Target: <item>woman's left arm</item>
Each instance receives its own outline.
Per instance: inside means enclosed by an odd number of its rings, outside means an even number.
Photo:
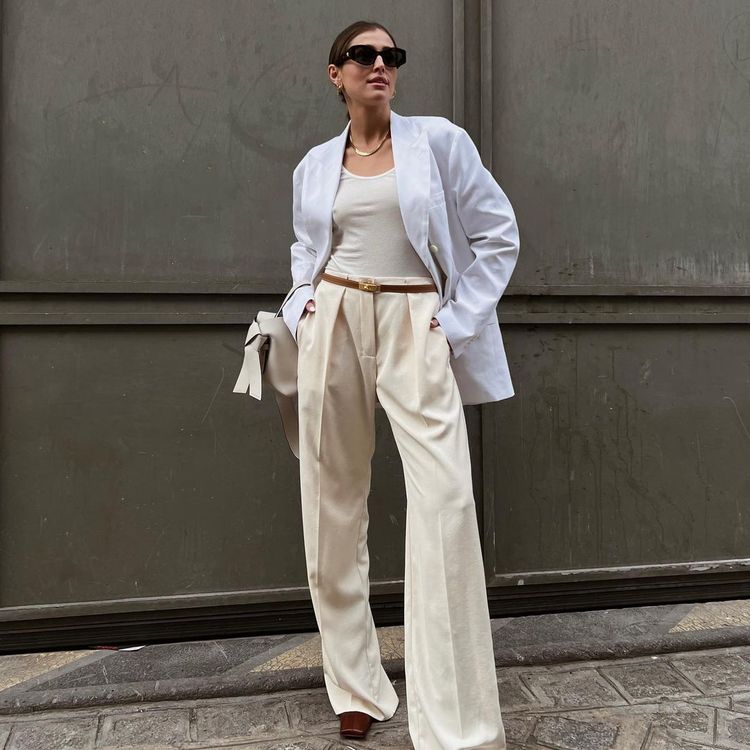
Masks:
[[[435,315],[451,344],[454,356],[460,356],[464,349],[481,331],[493,315],[514,269],[520,249],[519,231],[514,211],[506,194],[483,164],[477,148],[466,130],[459,127],[453,140],[449,158],[449,175],[450,185],[455,194],[458,217],[475,257],[459,278],[454,295]]]

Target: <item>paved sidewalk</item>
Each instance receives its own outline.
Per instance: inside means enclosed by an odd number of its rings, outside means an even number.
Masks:
[[[379,628],[378,633],[385,666],[403,703],[389,722],[373,724],[367,743],[342,740],[322,683],[319,636],[310,634],[156,645],[130,651],[93,650],[0,657],[0,750],[60,750],[64,748],[152,750],[231,747],[236,749],[411,748],[407,728],[401,628]],[[543,748],[562,750],[737,750],[750,748],[750,601],[621,609],[493,620],[498,680],[509,750]]]
[[[746,750],[750,745],[750,646],[661,656],[532,667],[504,667],[497,672],[509,750],[552,748],[563,750]],[[402,678],[393,681],[402,702],[392,720],[373,724],[366,743],[339,738],[337,717],[332,713],[324,688],[295,690],[251,697],[164,702],[143,705],[42,712],[0,719],[0,746],[7,750],[107,749],[112,750],[172,750],[233,748],[237,750],[343,750],[347,748],[412,749],[407,727],[405,686]]]
[[[54,708],[76,708],[166,700],[248,696],[297,688],[323,687],[319,634],[308,633],[155,644],[136,650],[95,649],[19,655],[0,656],[0,716]],[[672,653],[715,647],[750,646],[750,600],[615,609],[492,619],[496,666],[543,665],[567,662]],[[384,627],[377,630],[384,667],[391,678],[404,678],[403,627]]]

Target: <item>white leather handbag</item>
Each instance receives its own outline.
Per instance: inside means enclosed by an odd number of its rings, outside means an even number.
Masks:
[[[298,351],[297,342],[284,321],[281,313],[284,305],[297,288],[309,282],[300,282],[290,289],[277,312],[259,311],[249,328],[245,340],[243,364],[232,392],[246,394],[260,400],[264,385],[273,391],[281,419],[286,439],[293,454],[299,459],[299,427],[296,400]]]

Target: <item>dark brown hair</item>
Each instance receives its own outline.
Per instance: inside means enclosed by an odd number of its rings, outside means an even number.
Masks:
[[[329,64],[333,64],[339,66],[343,55],[350,45],[351,40],[361,33],[367,31],[376,29],[380,29],[387,33],[390,37],[394,46],[398,46],[392,34],[382,24],[372,21],[367,21],[361,20],[351,24],[341,31],[336,38],[333,43],[329,53]],[[340,100],[346,104],[346,100],[343,91],[339,90],[338,93]],[[350,118],[349,113],[347,108],[346,114],[348,121]]]

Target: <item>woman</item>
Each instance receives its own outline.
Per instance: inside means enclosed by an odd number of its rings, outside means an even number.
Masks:
[[[473,492],[468,438],[462,404],[499,400],[513,395],[495,309],[516,263],[519,246],[515,217],[507,197],[486,169],[466,131],[442,117],[402,117],[389,108],[405,53],[381,24],[359,21],[342,30],[330,50],[328,73],[347,109],[348,124],[340,135],[311,149],[294,171],[294,228],[297,240],[291,247],[293,283],[307,280],[286,302],[281,314],[298,343],[298,391],[301,502],[308,581],[321,638],[325,684],[343,736],[364,738],[372,722],[392,718],[400,701],[381,663],[377,635],[369,604],[368,509],[376,400],[388,416],[403,464],[407,500],[404,595],[405,668],[409,732],[416,750],[505,749],[506,743],[499,702],[485,580]]]

